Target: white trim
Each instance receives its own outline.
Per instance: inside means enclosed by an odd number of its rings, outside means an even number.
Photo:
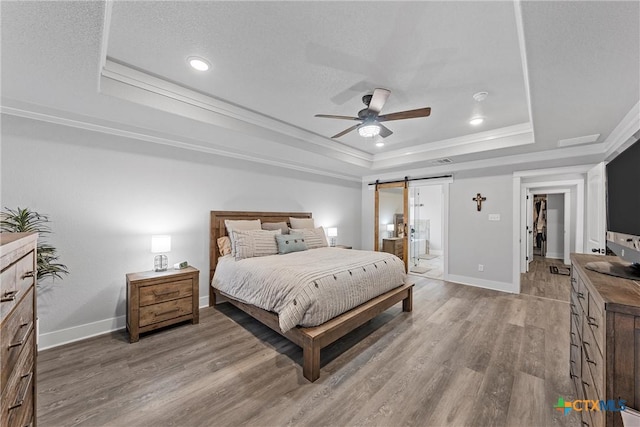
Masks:
[[[563,167],[543,169],[530,170],[518,171],[514,172],[514,177],[519,177],[523,178],[553,175],[583,174],[585,174],[596,164],[588,164],[584,165],[579,165]]]
[[[278,167],[355,182],[362,182],[359,177],[335,173],[267,158],[239,152],[235,152],[231,150],[199,145],[199,141],[184,138],[180,140],[151,135],[149,129],[137,129],[133,131],[121,129],[106,125],[91,123],[84,118],[80,120],[71,119],[47,113],[43,113],[2,105],[0,109],[1,113],[45,122],[97,132],[155,143],[193,151],[201,152]]]
[[[514,0],[514,8],[516,28],[518,37],[518,41],[522,67],[526,98],[529,116],[529,123],[534,123],[532,110],[530,84],[529,80],[527,55],[524,26],[522,14],[521,1],[519,0]],[[531,132],[535,142],[535,135],[533,125],[532,127]]]
[[[103,23],[103,27],[100,50],[99,67],[97,83],[98,85],[98,92],[100,92],[100,85],[101,79],[99,78],[102,70],[106,64],[107,58],[108,47],[110,30],[113,6],[113,0],[106,0],[105,5]]]
[[[594,135],[589,135],[578,137],[562,139],[557,142],[558,147],[563,147],[577,145],[581,145],[596,142],[600,135],[601,134],[592,134]]]
[[[207,292],[205,296],[200,296],[199,299],[199,308],[204,308],[209,306],[209,297],[208,293],[209,289],[207,287]]]
[[[640,101],[632,107],[632,108],[616,127],[609,135],[604,142],[605,146],[605,156],[608,161],[612,160],[616,156],[636,140],[635,134],[640,130]]]
[[[123,329],[126,327],[126,316],[120,316],[111,318],[72,327],[46,333],[39,334],[39,344],[38,349],[43,350],[86,339],[88,338]]]
[[[519,293],[519,286],[517,286],[512,283],[500,282],[472,277],[457,275],[449,275],[446,280],[450,282],[493,290],[510,293]]]
[[[102,70],[102,79],[110,79],[114,85],[104,85],[101,92],[121,98],[122,93],[116,89],[115,84],[120,84],[128,93],[128,100],[155,108],[159,108],[175,114],[175,110],[167,109],[155,102],[148,103],[142,96],[132,96],[131,88],[137,88],[142,90],[141,94],[153,94],[187,105],[216,114],[216,116],[207,116],[208,120],[201,114],[189,114],[185,108],[180,108],[180,114],[195,120],[201,121],[227,128],[236,129],[238,127],[227,119],[232,119],[256,126],[261,130],[268,129],[318,146],[324,154],[330,157],[330,150],[341,154],[344,161],[360,165],[361,161],[371,162],[373,156],[368,153],[340,143],[336,141],[308,131],[290,124],[218,99],[208,95],[181,86],[113,61],[107,58],[105,65]],[[244,130],[250,131],[248,127]]]
[[[521,293],[521,278],[520,273],[523,268],[521,264],[521,255],[524,244],[526,254],[527,235],[523,240],[520,233],[521,225],[519,219],[521,215],[523,200],[520,196],[521,190],[521,178],[514,175],[512,183],[512,189],[514,196],[513,207],[512,236],[513,234],[512,251],[512,263],[513,267],[512,276],[512,280],[517,293]]]
[[[554,160],[592,155],[602,155],[603,144],[592,144],[584,147],[580,146],[560,148],[551,150],[505,156],[459,163],[451,163],[446,165],[429,167],[422,167],[405,170],[401,172],[390,172],[364,176],[363,181],[370,182],[380,178],[381,181],[402,178],[405,176],[414,177],[424,176],[426,170],[431,175],[436,176],[442,174],[450,174],[457,171],[472,170],[530,163],[543,161]],[[572,169],[573,165],[565,168],[561,167],[554,169],[548,169],[559,171]]]

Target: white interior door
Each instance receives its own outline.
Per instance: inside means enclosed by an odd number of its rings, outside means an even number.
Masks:
[[[586,211],[587,223],[587,244],[586,253],[606,254],[606,217],[605,194],[605,166],[603,161],[587,172],[587,207]]]
[[[525,263],[527,273],[529,270],[529,266],[533,259],[534,237],[533,210],[533,194],[527,189],[526,206],[526,225],[527,247],[527,262]]]

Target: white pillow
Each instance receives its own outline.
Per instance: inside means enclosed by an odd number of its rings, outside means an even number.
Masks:
[[[311,229],[306,228],[302,229],[291,229],[290,233],[297,233],[303,235],[308,248],[309,249],[313,249],[328,246],[327,239],[323,227],[319,227]]]
[[[259,218],[255,220],[225,220],[225,224],[227,231],[227,233],[230,237],[232,231],[243,230],[261,230],[261,222]]]
[[[274,255],[278,254],[278,248],[275,236],[281,234],[281,230],[263,230],[244,230],[232,231],[232,241],[235,242],[233,246],[233,256],[238,260],[247,258]]]
[[[298,218],[290,217],[289,220],[292,229],[314,229],[315,227],[313,218]]]

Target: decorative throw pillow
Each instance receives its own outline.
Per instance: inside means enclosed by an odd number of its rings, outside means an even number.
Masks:
[[[294,233],[298,233],[303,235],[305,239],[308,249],[313,249],[328,246],[327,239],[323,227],[319,227],[311,229],[293,229],[289,232]]]
[[[231,246],[231,241],[229,237],[228,236],[224,236],[217,239],[217,243],[219,250],[220,255],[224,256],[232,253]]]
[[[289,234],[289,230],[288,226],[286,222],[278,222],[274,223],[262,223],[262,229],[265,230],[281,230],[282,235],[283,234]]]
[[[253,257],[257,257],[278,254],[278,248],[276,243],[275,236],[281,234],[280,230],[263,230],[244,230],[232,231],[234,245],[233,250],[233,254],[236,260]]]
[[[304,236],[301,234],[290,234],[286,235],[276,235],[275,238],[277,243],[278,249],[278,254],[285,254],[293,252],[304,251],[308,249],[307,245],[306,245]]]
[[[298,218],[290,217],[289,220],[292,229],[314,229],[315,227],[313,218]]]
[[[228,233],[230,236],[232,231],[243,230],[261,230],[261,222],[259,218],[255,220],[225,220],[225,225]]]

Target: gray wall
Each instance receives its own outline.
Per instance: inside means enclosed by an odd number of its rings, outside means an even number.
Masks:
[[[486,177],[455,180],[450,186],[449,225],[449,277],[465,283],[474,284],[505,290],[516,291],[512,285],[513,219],[513,199],[512,176],[504,176]],[[479,213],[473,200],[478,192],[488,199],[482,203],[482,209]],[[489,221],[488,214],[500,214],[500,221]],[[484,267],[484,271],[478,271],[481,263]]]
[[[168,234],[172,236],[172,250],[168,255],[170,264],[185,260],[200,270],[200,304],[206,304],[208,275],[209,210],[302,211],[312,211],[317,225],[338,227],[338,244],[360,246],[361,184],[173,148],[98,133],[35,122],[28,126],[13,125],[13,121],[2,121],[1,202],[3,207],[28,207],[50,216],[54,233],[50,240],[71,272],[65,279],[39,287],[38,306],[42,348],[123,326],[125,311],[125,273],[152,270],[154,255],[149,252],[152,234]]]
[[[547,194],[547,251],[546,256],[549,258],[564,259],[564,194],[560,193],[558,194]]]

